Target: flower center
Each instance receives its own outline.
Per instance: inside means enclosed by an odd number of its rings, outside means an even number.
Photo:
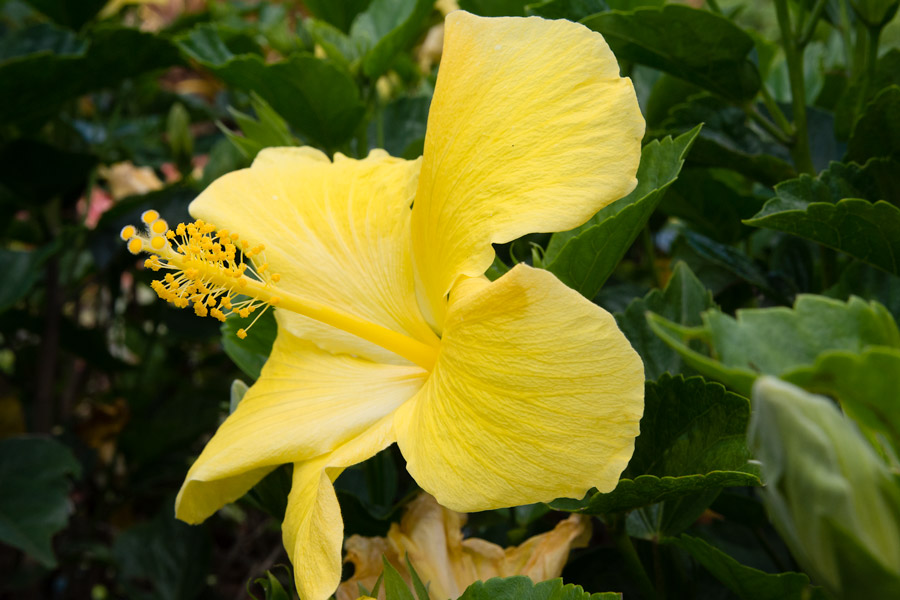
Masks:
[[[281,277],[279,273],[271,273],[265,258],[265,245],[253,245],[238,235],[199,220],[170,229],[157,211],[149,210],[140,217],[146,226],[145,233],[130,225],[122,229],[121,236],[131,254],[146,252],[150,254],[143,265],[154,271],[166,270],[166,275],[150,284],[159,297],[180,308],[191,306],[199,317],[209,316],[224,322],[230,315],[247,318],[261,308],[249,326],[238,330],[237,336],[244,340],[255,321],[271,306],[297,313],[345,331],[397,354],[426,369],[433,368],[437,353],[436,348],[390,329],[325,304],[308,299],[278,288]]]

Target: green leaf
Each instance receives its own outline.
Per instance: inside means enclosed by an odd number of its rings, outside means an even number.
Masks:
[[[34,128],[57,111],[64,102],[88,92],[114,86],[123,80],[150,71],[177,64],[180,60],[176,47],[163,37],[129,28],[104,25],[92,30],[88,44],[73,41],[71,32],[46,25],[39,25],[15,35],[16,45],[11,42],[5,44],[1,56],[10,58],[0,61],[0,95],[4,100],[0,105],[0,124],[10,123]],[[23,46],[15,47],[20,41]]]
[[[470,585],[458,600],[621,600],[621,595],[617,593],[599,593],[591,594],[584,591],[582,587],[571,584],[564,585],[561,579],[554,579],[536,584],[525,575],[505,578],[493,578],[483,582],[479,581]]]
[[[738,310],[736,319],[714,309],[703,313],[703,327],[685,327],[653,313],[647,314],[651,329],[682,356],[685,362],[705,376],[719,380],[740,393],[748,395],[754,381],[761,374],[780,376],[814,364],[818,356],[825,352],[838,350],[859,353],[869,346],[900,348],[900,333],[891,316],[883,306],[854,297],[845,303],[821,296],[799,295],[792,309],[784,307]],[[703,354],[687,345],[692,340],[701,340],[711,349],[712,355]]]
[[[746,223],[793,234],[841,251],[894,274],[900,274],[900,209],[893,205],[882,201],[871,203],[865,200],[852,198],[839,201],[835,204],[814,202],[801,209],[780,210],[775,206],[771,206]]]
[[[892,444],[896,453],[900,456],[900,349],[884,347],[869,347],[861,353],[837,352],[824,353],[818,357],[814,365],[798,369],[785,376],[786,380],[808,391],[831,396],[838,400],[845,413],[867,430],[883,434]]]
[[[527,5],[525,9],[526,14],[540,16],[547,19],[565,19],[573,21],[578,21],[586,17],[610,9],[605,0],[545,0]]]
[[[357,15],[366,9],[372,0],[305,0],[304,5],[316,18],[326,21],[344,32],[348,32],[353,21]]]
[[[266,571],[266,578],[257,578],[254,582],[263,589],[265,596],[265,600],[291,600],[291,595],[286,591],[281,583],[271,571]],[[251,592],[250,596],[255,599],[256,598]]]
[[[891,469],[863,438],[854,424],[829,400],[770,377],[761,377],[753,387],[754,412],[748,433],[748,441],[761,464],[767,485],[762,494],[770,518],[802,568],[837,598],[887,598],[900,596],[900,485]]]
[[[273,311],[267,311],[259,317],[247,333],[247,337],[242,340],[237,337],[237,331],[242,328],[247,328],[257,315],[252,314],[246,320],[234,315],[230,317],[221,325],[222,342],[225,352],[243,372],[254,380],[258,379],[263,366],[271,352],[277,333],[277,326]]]
[[[684,263],[678,263],[675,267],[672,276],[664,290],[654,289],[644,297],[633,300],[624,312],[615,315],[620,328],[644,361],[645,377],[649,380],[655,380],[667,372],[674,374],[684,371],[684,365],[679,355],[655,335],[649,326],[645,315],[649,310],[684,326],[696,326],[701,324],[701,313],[715,306],[711,294]]]
[[[27,3],[57,23],[75,29],[79,29],[96,15],[109,0],[26,0]]]
[[[254,91],[301,133],[328,148],[336,147],[352,136],[364,114],[364,107],[357,86],[347,73],[330,63],[302,53],[292,55],[279,62],[268,64],[260,55],[253,53],[234,54],[227,45],[219,29],[210,25],[201,25],[179,40],[179,45],[184,53],[209,69],[229,85],[247,91]]]
[[[897,0],[850,0],[850,3],[856,15],[869,27],[878,28],[884,27],[894,16],[897,12],[900,2]]]
[[[805,574],[792,572],[772,574],[741,564],[729,555],[699,538],[683,534],[677,538],[667,541],[690,553],[693,557],[720,581],[742,600],[807,600],[810,596],[810,580]]]
[[[688,524],[711,502],[722,487],[760,485],[759,477],[748,461],[750,456],[743,438],[751,410],[745,398],[726,391],[721,385],[706,382],[700,377],[683,378],[664,375],[656,382],[646,382],[644,415],[641,421],[641,433],[636,441],[634,453],[617,486],[612,492],[594,494],[584,512],[591,514],[605,514],[628,511],[667,500],[679,499],[694,494],[701,494],[704,502],[697,506],[692,502],[686,503],[694,514],[687,520]]]
[[[900,86],[893,85],[882,90],[866,107],[864,112],[854,128],[847,147],[847,160],[862,163],[873,157],[889,157],[900,158]]]
[[[750,225],[787,232],[844,252],[892,273],[900,273],[900,195],[897,190],[900,185],[900,162],[887,158],[873,158],[864,165],[833,163],[817,177],[805,176],[776,185],[776,197],[768,201],[759,213],[744,222]]]
[[[286,121],[266,102],[255,92],[251,92],[251,104],[256,114],[256,119],[229,106],[229,111],[233,118],[240,128],[244,136],[238,136],[220,124],[220,128],[231,142],[248,158],[252,160],[263,148],[271,147],[292,146],[297,145],[297,141],[291,133]]]
[[[618,59],[650,66],[705,88],[731,100],[744,101],[754,98],[760,86],[759,75],[748,57],[754,46],[753,39],[730,20],[712,12],[671,4],[658,8],[640,8],[629,13],[617,11],[598,14],[583,20],[586,26],[603,34]]]
[[[412,593],[399,573],[390,563],[385,556],[383,559],[384,589],[385,587],[386,600],[416,600]]]
[[[210,560],[211,544],[205,529],[201,527],[194,527],[173,519],[171,505],[153,520],[139,524],[125,531],[116,538],[112,548],[112,555],[118,567],[118,576],[125,589],[127,597],[136,600],[179,600],[197,597],[205,585]]]
[[[405,557],[407,568],[410,574],[414,589],[416,593],[416,600],[431,600],[426,586],[422,581],[416,570],[412,564],[407,553]]]
[[[3,492],[0,496],[0,541],[23,551],[47,567],[53,568],[57,565],[52,546],[52,537],[66,526],[72,508],[69,499],[70,477],[80,477],[81,466],[67,447],[52,438],[18,437],[0,441],[0,488]]]
[[[585,224],[571,231],[553,234],[546,250],[543,265],[569,286],[591,299],[595,296],[645,225],[671,183],[677,178],[692,143],[700,130],[700,126],[674,139],[655,140],[644,146],[637,174],[638,185],[629,195],[606,207]]]
[[[349,36],[366,51],[362,63],[363,71],[370,79],[375,79],[386,71],[397,54],[411,46],[422,31],[425,21],[433,9],[433,2],[429,0],[373,0],[366,10],[357,16],[352,25]]]

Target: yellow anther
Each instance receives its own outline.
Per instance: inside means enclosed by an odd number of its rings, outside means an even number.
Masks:
[[[137,254],[141,252],[143,248],[143,243],[140,238],[134,237],[128,241],[127,248],[129,252],[133,254]]]
[[[232,306],[231,300],[229,296],[226,296],[221,299],[220,304],[221,307],[226,309],[230,309]]]
[[[249,317],[251,311],[247,308],[242,308],[237,311],[240,317],[245,318]]]
[[[158,219],[160,215],[157,210],[149,209],[151,210],[144,211],[141,216],[141,220],[146,224],[150,225]]]
[[[176,236],[175,232],[171,230],[167,230],[165,234],[166,238],[170,240],[174,239]]]
[[[127,241],[134,237],[137,233],[136,228],[132,225],[127,225],[123,227],[120,233],[120,237],[122,240]]]
[[[265,272],[268,268],[269,267],[268,263],[263,263],[257,270],[259,274],[261,274]]]
[[[271,278],[272,282],[277,283],[281,280],[281,275],[278,273],[273,273],[270,278]]]
[[[206,301],[206,304],[209,306],[215,306],[216,304],[216,299],[214,298],[215,297],[209,296]]]
[[[233,233],[230,235],[230,239],[234,242],[236,242],[238,239],[239,241],[239,234],[235,233]]]
[[[272,296],[269,300],[269,304],[273,306],[277,306],[281,301],[281,298],[278,296]]]
[[[164,237],[160,236],[155,236],[149,241],[153,249],[160,250],[165,247],[166,243],[167,243]]]
[[[222,240],[224,240],[229,237],[229,233],[227,229],[219,229],[217,233],[217,237]]]
[[[238,330],[236,334],[239,339],[244,339],[247,337],[247,333],[245,329],[242,328]]]
[[[196,279],[199,275],[198,269],[190,268],[185,270],[184,269],[184,273],[187,278],[192,279]]]
[[[150,224],[150,229],[153,233],[162,235],[168,231],[168,226],[167,222],[163,219],[159,219]]]
[[[169,284],[174,284],[175,280],[175,278],[173,274],[169,273],[167,273],[164,277],[165,282]]]
[[[181,223],[177,225],[176,230],[177,235],[182,236],[186,235],[186,228],[184,223]]]
[[[159,271],[161,267],[160,263],[156,260],[156,256],[154,255],[150,258],[146,259],[144,263],[144,267],[150,269],[154,271]]]

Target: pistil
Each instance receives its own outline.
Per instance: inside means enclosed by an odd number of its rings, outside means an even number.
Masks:
[[[173,231],[155,210],[141,215],[147,231],[140,234],[134,226],[126,226],[120,234],[132,253],[148,252],[150,256],[144,266],[155,271],[168,271],[163,277],[151,284],[159,297],[183,309],[192,305],[197,316],[209,316],[224,322],[228,316],[235,314],[245,319],[262,307],[250,326],[238,330],[237,337],[245,339],[251,326],[270,307],[295,312],[354,335],[395,353],[426,369],[433,368],[437,353],[435,347],[328,305],[294,294],[276,286],[282,275],[272,272],[265,258],[265,245],[253,245],[239,236],[199,220],[189,224],[179,224]]]

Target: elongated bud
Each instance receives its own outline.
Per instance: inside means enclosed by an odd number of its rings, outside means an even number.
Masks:
[[[760,463],[766,484],[764,499],[770,517],[802,567],[837,598],[900,598],[900,482],[862,436],[853,422],[841,414],[833,402],[771,377],[760,377],[753,388],[753,412],[747,440]]]

